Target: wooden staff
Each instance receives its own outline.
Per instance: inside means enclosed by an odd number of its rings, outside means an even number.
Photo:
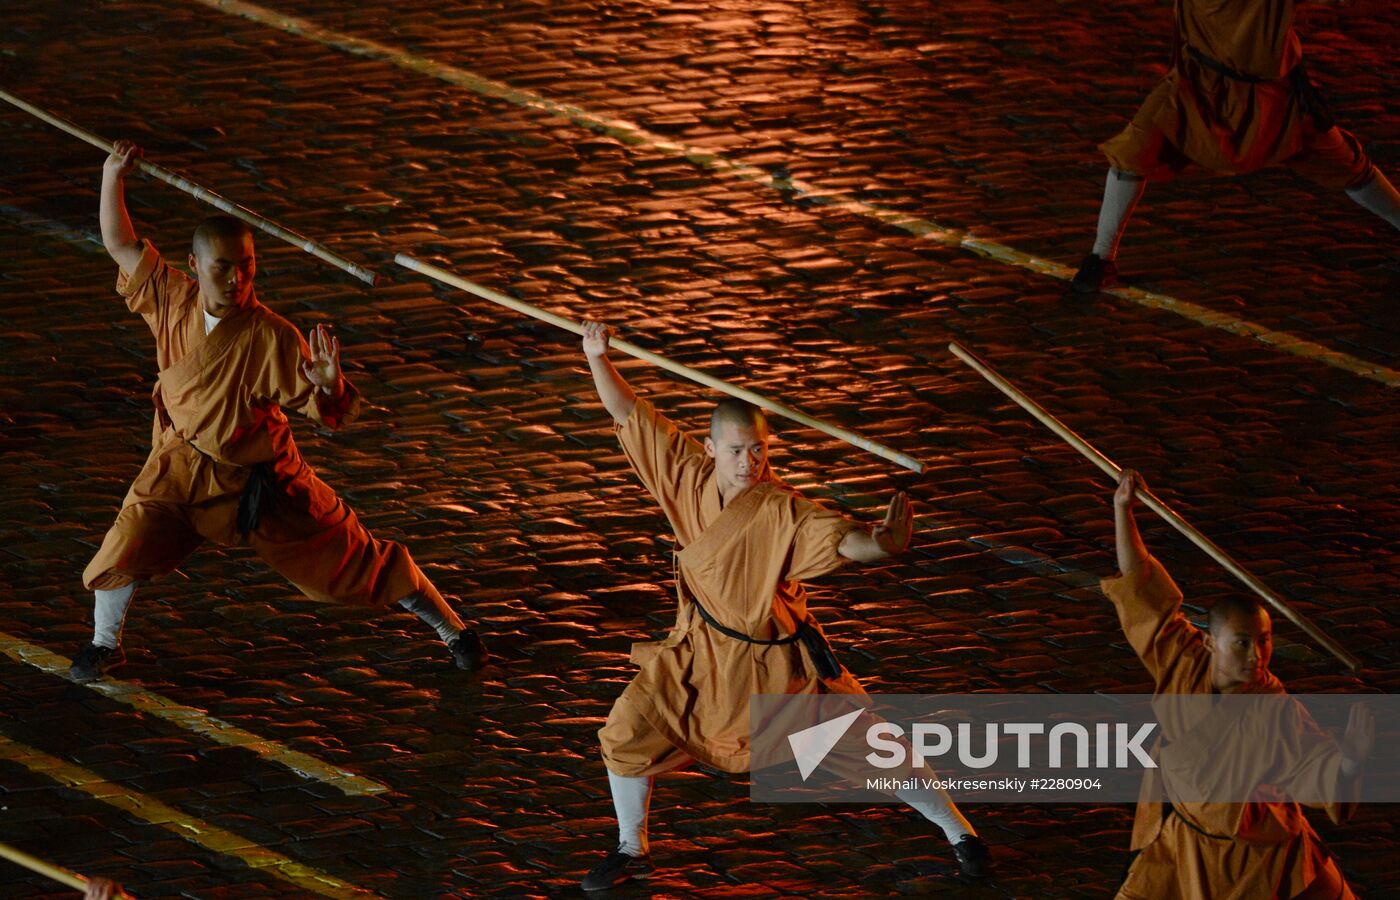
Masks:
[[[374,272],[351,262],[304,236],[280,225],[228,200],[217,193],[192,182],[172,172],[138,158],[135,163],[140,170],[261,230],[291,244],[371,285],[376,284],[378,277]],[[109,153],[114,149],[112,143],[70,122],[33,105],[1,89],[0,98],[65,132]]]
[[[613,336],[608,342],[611,347],[691,380],[736,397],[781,416],[847,442],[921,474],[925,466],[917,460],[848,430],[829,424],[701,371],[676,362]],[[579,335],[583,334],[583,326],[568,318],[547,311],[476,284],[438,267],[399,252],[394,259],[397,264],[515,311],[549,323]]]
[[[1140,500],[1267,602],[1346,665],[1353,673],[1361,667],[1360,661],[1245,569],[1230,556],[1150,492],[1140,486],[1134,492]],[[955,342],[948,345],[950,350],[994,386],[1064,440],[1116,481],[1121,477],[1121,468],[991,368],[977,356]]]
[[[87,891],[87,879],[67,870],[57,867],[4,843],[0,843],[0,856],[41,875],[80,891]]]

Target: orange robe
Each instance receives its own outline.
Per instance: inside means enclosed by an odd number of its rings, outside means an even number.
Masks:
[[[640,669],[613,707],[600,736],[604,760],[612,773],[628,776],[651,775],[677,768],[693,759],[729,773],[749,770],[750,694],[819,693],[863,693],[855,678],[843,669],[836,679],[820,680],[801,642],[778,646],[755,645],[717,632],[702,619],[690,598],[694,596],[721,625],[764,641],[792,635],[803,621],[820,629],[807,607],[801,581],[830,572],[845,562],[837,550],[845,535],[860,525],[810,501],[772,476],[753,485],[722,508],[713,463],[702,447],[639,397],[626,424],[617,430],[624,452],[640,479],[664,511],[681,548],[677,555],[678,608],[674,628],[661,642],[634,644],[631,659]]]
[[[1176,0],[1176,32],[1172,68],[1121,133],[1100,146],[1114,168],[1154,181],[1169,181],[1191,162],[1224,174],[1244,174],[1272,164],[1287,163],[1304,176],[1334,190],[1361,187],[1372,178],[1373,167],[1354,136],[1330,123],[1324,110],[1315,116],[1308,108],[1323,103],[1302,70],[1303,51],[1292,26],[1295,0]]]
[[[225,546],[246,544],[310,598],[380,606],[432,588],[402,545],[375,540],[331,489],[318,479],[297,451],[283,407],[334,429],[354,418],[360,409],[360,395],[347,380],[341,397],[329,398],[303,377],[301,363],[310,353],[298,330],[255,300],[227,314],[206,336],[198,283],[166,264],[152,245],[143,241],[143,256],[133,273],[119,272],[116,288],[132,311],[142,315],[155,337],[159,377],[152,396],[156,409],[151,452],[126,496],[116,520],[83,576],[87,588],[112,589],[171,572],[204,540]],[[246,538],[237,530],[236,514],[251,465],[270,462],[275,474],[277,500]]]
[[[1192,897],[1226,900],[1299,896],[1331,864],[1329,854],[1296,803],[1286,798],[1291,785],[1303,796],[1333,796],[1340,777],[1341,752],[1299,708],[1291,731],[1279,726],[1288,716],[1248,725],[1251,751],[1270,754],[1268,770],[1274,774],[1273,784],[1261,786],[1257,795],[1279,798],[1270,802],[1173,802],[1171,815],[1164,815],[1163,794],[1169,797],[1174,780],[1191,778],[1167,763],[1146,773],[1135,816],[1131,849],[1138,852],[1117,897],[1127,900],[1151,900]],[[1102,580],[1101,588],[1115,606],[1126,637],[1154,679],[1156,694],[1212,695],[1211,656],[1202,635],[1180,611],[1182,594],[1155,558],[1137,585],[1122,576]],[[1152,752],[1158,757],[1165,743],[1180,747],[1195,741],[1204,749],[1227,724],[1211,719],[1212,703],[1170,705],[1174,717],[1162,719],[1163,737]],[[1286,688],[1270,672],[1249,692],[1282,696]],[[1354,812],[1353,803],[1329,803],[1322,806],[1334,822],[1342,822]],[[1270,707],[1292,711],[1295,703]],[[1194,767],[1208,780],[1207,766]]]

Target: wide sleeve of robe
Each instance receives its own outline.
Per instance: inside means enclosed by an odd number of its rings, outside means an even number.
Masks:
[[[793,537],[782,580],[799,582],[815,578],[840,568],[848,561],[839,552],[839,546],[847,534],[860,528],[860,524],[839,513],[795,493],[789,498],[790,512],[794,520]]]
[[[1198,664],[1200,655],[1207,652],[1201,635],[1179,610],[1184,595],[1155,557],[1149,557],[1144,571],[1135,579],[1120,575],[1100,580],[1101,589],[1115,606],[1124,634],[1154,680],[1158,691],[1176,692],[1176,678]]]
[[[307,379],[301,371],[301,363],[310,359],[310,350],[305,340],[295,328],[279,318],[268,316],[270,339],[264,342],[267,352],[261,363],[254,393],[258,399],[273,402],[284,409],[297,412],[326,427],[337,429],[357,418],[361,408],[361,395],[342,372],[342,392],[336,397],[328,396]]]
[[[624,454],[644,486],[657,502],[684,545],[698,538],[698,488],[708,470],[708,458],[701,444],[683,433],[675,424],[659,413],[648,400],[638,397],[626,422],[615,428]]]
[[[141,239],[142,255],[134,271],[129,273],[119,268],[115,286],[117,293],[122,296],[130,310],[141,315],[155,335],[160,336],[168,332],[176,304],[197,293],[193,280],[183,273],[169,266],[155,247],[147,240]]]
[[[1277,769],[1270,774],[1268,781],[1290,799],[1301,797],[1304,805],[1323,809],[1332,821],[1339,824],[1350,818],[1356,810],[1361,778],[1344,781],[1341,776],[1342,753],[1338,745],[1320,729],[1304,707],[1290,699],[1276,738],[1279,744]]]

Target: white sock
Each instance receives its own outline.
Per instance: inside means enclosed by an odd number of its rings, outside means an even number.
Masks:
[[[121,632],[126,614],[139,582],[134,581],[124,587],[112,590],[95,590],[93,644],[115,650],[119,645]]]
[[[1400,230],[1400,197],[1395,188],[1380,170],[1376,168],[1372,179],[1365,185],[1359,188],[1351,189],[1346,192],[1349,197],[1364,208],[1385,220],[1395,228]]]
[[[951,844],[956,844],[966,835],[976,835],[976,831],[969,821],[963,816],[946,792],[940,788],[933,790],[900,790],[895,792],[895,796],[909,805],[931,822],[940,827]]]
[[[1116,259],[1119,244],[1128,220],[1146,188],[1145,179],[1110,167],[1106,180],[1093,252],[1104,260]]]
[[[619,831],[619,848],[630,855],[635,856],[645,855],[649,849],[647,826],[650,796],[654,779],[648,776],[637,777],[619,776],[609,771],[608,775]]]
[[[460,629],[452,622],[433,604],[416,591],[397,602],[404,609],[415,614],[422,621],[435,630],[441,639],[448,644],[460,635]]]

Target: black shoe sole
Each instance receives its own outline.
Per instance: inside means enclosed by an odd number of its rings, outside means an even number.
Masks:
[[[581,885],[581,890],[591,894],[621,887],[635,881],[645,881],[654,873],[650,872],[636,874],[632,874],[621,880],[605,886],[593,887]]]
[[[458,657],[454,656],[454,664],[458,670],[470,672],[478,671],[486,666],[489,661],[489,655],[484,654],[479,656],[474,655],[463,657]]]
[[[91,669],[81,668],[75,665],[70,665],[68,672],[69,678],[73,681],[84,684],[99,680],[112,670],[118,668],[126,662],[124,654],[110,659],[101,669]]]

